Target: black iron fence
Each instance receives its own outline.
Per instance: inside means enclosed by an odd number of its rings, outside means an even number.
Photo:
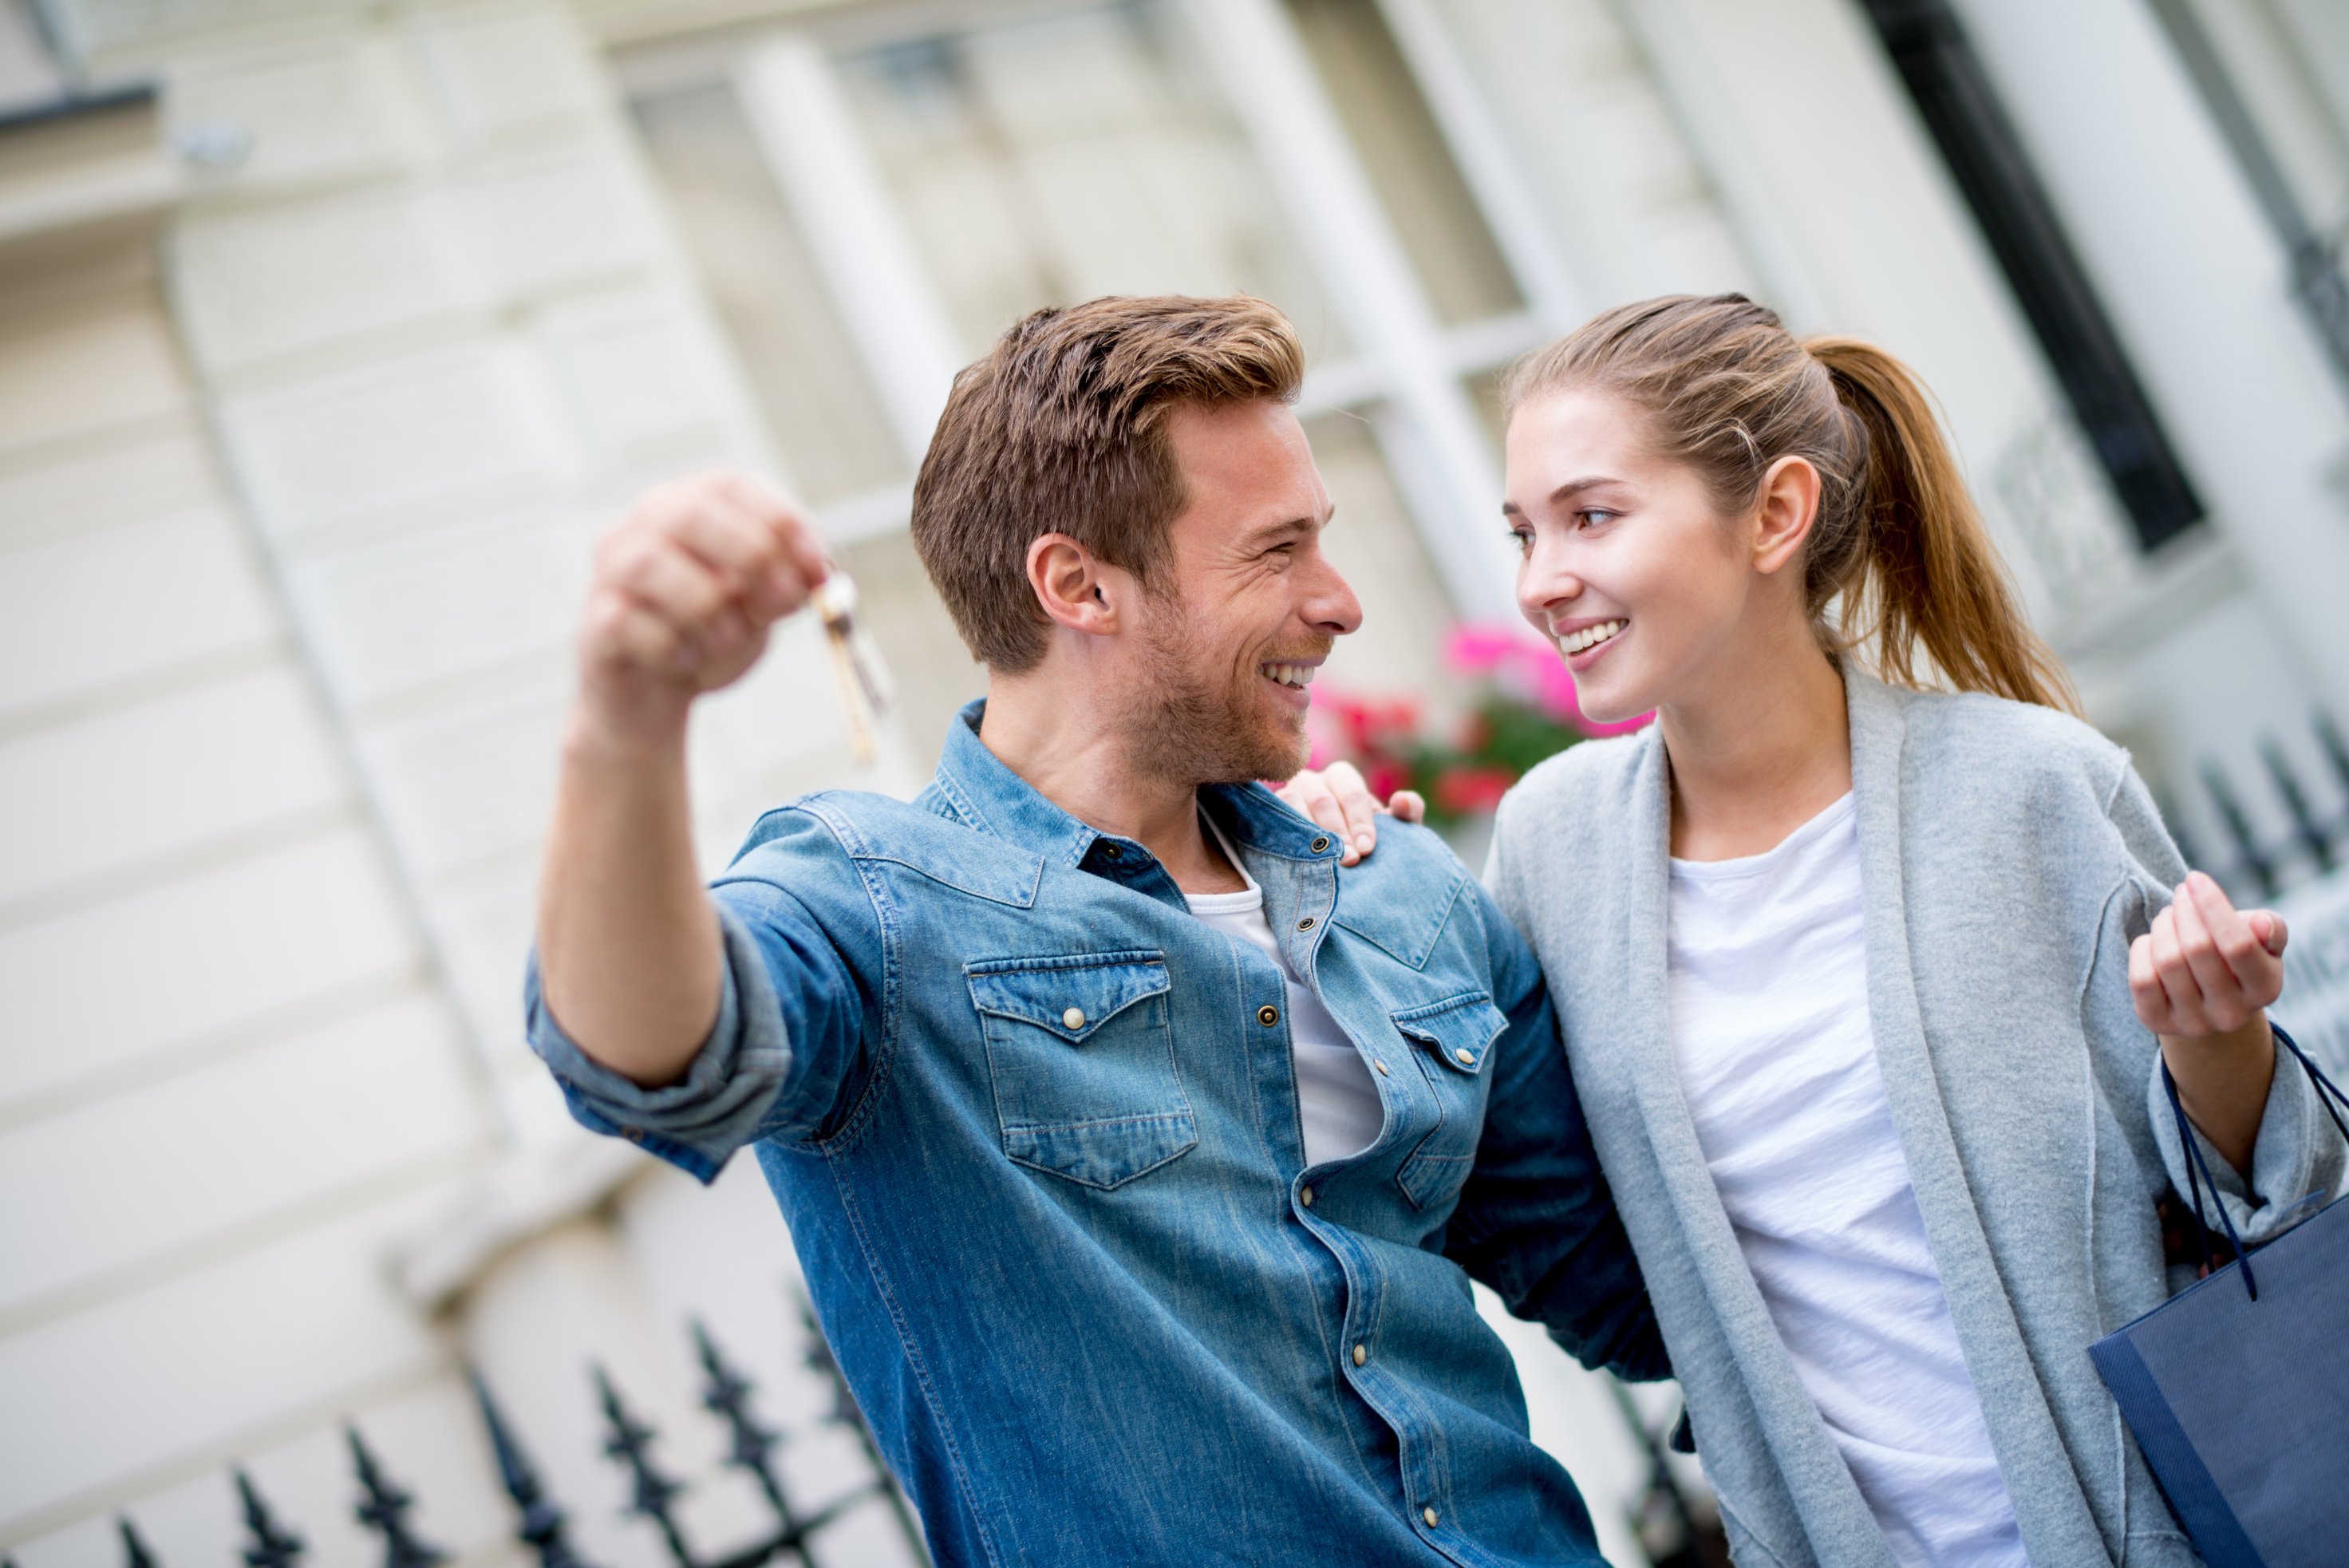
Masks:
[[[848,1430],[861,1446],[871,1478],[813,1511],[803,1511],[788,1493],[775,1459],[787,1436],[752,1415],[753,1384],[729,1362],[701,1323],[689,1325],[701,1376],[700,1402],[722,1426],[729,1443],[721,1462],[749,1477],[763,1500],[771,1523],[749,1543],[712,1552],[689,1541],[675,1509],[685,1485],[660,1470],[652,1452],[658,1433],[632,1411],[621,1391],[601,1365],[588,1368],[604,1417],[603,1450],[626,1474],[630,1490],[626,1511],[656,1529],[675,1568],[756,1568],[770,1562],[823,1568],[818,1539],[852,1510],[875,1502],[889,1509],[912,1561],[928,1567],[919,1527],[881,1456],[815,1320],[802,1301],[799,1312],[806,1334],[804,1360],[830,1386],[831,1401],[815,1424]],[[483,1376],[475,1369],[471,1382],[502,1486],[516,1510],[514,1538],[534,1552],[540,1568],[595,1568],[568,1540],[566,1511],[551,1497]],[[345,1426],[356,1489],[355,1517],[381,1545],[385,1568],[433,1568],[451,1554],[419,1536],[408,1517],[417,1500],[390,1478],[356,1425]],[[308,1553],[304,1537],[278,1517],[242,1467],[233,1470],[246,1538],[238,1550],[247,1568],[299,1568]],[[163,1568],[128,1515],[117,1519],[126,1568]]]
[[[2308,780],[2295,768],[2282,745],[2271,739],[2260,748],[2259,776],[2248,784],[2213,760],[2205,760],[2194,782],[2206,794],[2226,837],[2223,846],[2197,844],[2181,827],[2171,800],[2160,803],[2188,863],[2207,869],[2242,902],[2267,902],[2303,881],[2329,873],[2349,857],[2349,743],[2332,717],[2320,712],[2312,720],[2312,732],[2330,779]],[[2254,827],[2248,804],[2253,788],[2268,794],[2281,806],[2292,831],[2281,840],[2263,837]],[[2330,808],[2321,803],[2328,795],[2343,804]],[[2216,847],[2220,853],[2206,857],[2204,851]]]

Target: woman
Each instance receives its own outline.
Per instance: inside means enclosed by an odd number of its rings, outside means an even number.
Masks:
[[[1770,312],[1737,296],[1662,298],[1610,311],[1517,367],[1508,386],[1506,523],[1520,545],[1519,607],[1568,659],[1584,714],[1604,722],[1657,713],[1640,734],[1579,745],[1531,772],[1501,805],[1488,880],[1542,956],[1596,1141],[1640,1258],[1741,1564],[2193,1563],[2085,1349],[2168,1294],[2156,1199],[2184,1169],[2158,1064],[2166,1060],[2248,1241],[2270,1235],[2291,1203],[2340,1178],[2303,1073],[2277,1062],[2263,1011],[2280,989],[2281,920],[2236,911],[2208,877],[2189,877],[2127,756],[2078,721],[2058,662],[2023,622],[1919,383],[1880,349],[1846,339],[1795,340]],[[1359,843],[1367,800],[1306,778],[1295,799]]]

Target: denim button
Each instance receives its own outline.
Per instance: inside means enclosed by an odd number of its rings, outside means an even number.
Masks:
[[[629,1126],[621,1128],[621,1135],[625,1139],[633,1143],[642,1144],[646,1135],[640,1127]]]
[[[1424,1507],[1422,1511],[1422,1517],[1427,1526],[1431,1528],[1436,1527],[1440,1519],[1436,1510],[1432,1507]]]
[[[1260,1024],[1269,1027],[1278,1023],[1279,1016],[1278,1010],[1274,1006],[1268,1004],[1259,1009],[1257,1016]]]
[[[1311,841],[1310,849],[1311,854],[1319,855],[1325,852],[1329,847],[1330,841],[1327,836],[1318,836]]]
[[[1116,860],[1122,857],[1122,848],[1118,844],[1103,842],[1100,847],[1104,859]]]
[[[1365,1345],[1358,1344],[1352,1347],[1351,1356],[1354,1366],[1362,1366],[1367,1362],[1367,1350]]]
[[[1314,1201],[1314,1191],[1309,1186],[1302,1189],[1300,1192],[1300,1201],[1304,1207],[1310,1208]]]
[[[1390,1070],[1382,1061],[1374,1059],[1373,1065],[1381,1075],[1390,1075]]]
[[[1070,1007],[1061,1014],[1061,1021],[1065,1028],[1072,1032],[1080,1030],[1085,1025],[1086,1016],[1081,1008]]]
[[[1296,928],[1300,933],[1311,930],[1316,923],[1315,918],[1309,916],[1299,920]]]
[[[1464,1064],[1474,1066],[1475,1058],[1472,1052],[1464,1048],[1457,1048],[1454,1053],[1456,1059]],[[1077,1026],[1072,1024],[1072,1028]]]

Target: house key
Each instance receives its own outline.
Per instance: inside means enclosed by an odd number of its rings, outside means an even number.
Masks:
[[[875,641],[857,618],[858,594],[853,579],[835,566],[810,597],[822,620],[849,730],[852,750],[859,764],[869,765],[878,753],[873,726],[888,714],[895,696]]]

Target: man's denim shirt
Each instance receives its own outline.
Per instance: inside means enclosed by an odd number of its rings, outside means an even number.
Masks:
[[[1259,884],[1283,949],[1371,1062],[1386,1121],[1370,1149],[1306,1167],[1282,973],[1264,954],[1191,917],[1171,876],[1136,842],[1100,835],[1048,802],[979,742],[976,704],[954,725],[935,783],[912,805],[863,794],[821,793],[767,814],[715,888],[728,969],[717,1025],[680,1084],[648,1092],[593,1064],[564,1036],[529,983],[530,1035],[584,1125],[640,1144],[706,1181],[739,1145],[755,1142],[838,1361],[946,1564],[1599,1563],[1588,1514],[1568,1474],[1534,1445],[1509,1355],[1473,1305],[1472,1275],[1583,1359],[1650,1378],[1668,1371],[1640,1277],[1599,1170],[1536,961],[1513,928],[1433,834],[1390,823],[1374,857],[1341,871],[1336,844],[1259,786],[1204,789],[1200,799]]]

